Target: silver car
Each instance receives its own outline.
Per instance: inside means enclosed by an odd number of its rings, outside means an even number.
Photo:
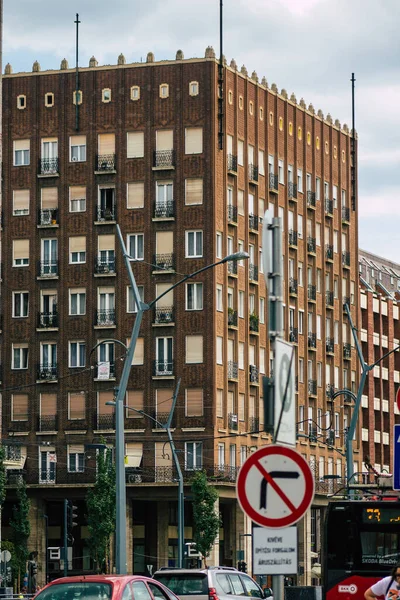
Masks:
[[[244,596],[261,599],[266,598],[272,598],[272,593],[269,588],[263,589],[248,575],[231,567],[212,567],[205,569],[161,569],[152,576],[170,589],[182,600],[226,600],[243,599]]]

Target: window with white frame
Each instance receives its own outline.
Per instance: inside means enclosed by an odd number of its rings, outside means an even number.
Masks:
[[[238,349],[238,365],[239,369],[244,370],[245,366],[244,361],[244,342],[239,342]]]
[[[300,335],[303,334],[304,330],[304,312],[303,310],[299,310],[298,317],[298,332]]]
[[[17,108],[20,110],[22,110],[26,108],[26,96],[24,95],[18,95],[17,98]]]
[[[240,215],[244,215],[244,191],[239,189],[237,193],[237,202],[238,214]]]
[[[281,159],[279,159],[278,162],[278,180],[280,184],[284,184],[285,183],[284,176],[284,161]]]
[[[185,155],[197,154],[201,154],[203,151],[203,127],[186,127],[185,130]]]
[[[13,266],[18,267],[29,266],[29,239],[24,239],[20,240],[13,240]]]
[[[24,189],[22,190],[13,190],[13,215],[18,216],[29,215],[30,189]]]
[[[316,184],[315,197],[318,202],[321,198],[321,179],[318,177],[316,177]]]
[[[217,336],[216,341],[216,358],[217,364],[223,365],[223,339],[221,336]]]
[[[216,235],[216,258],[222,258],[222,234],[221,232],[217,232]]]
[[[140,98],[140,87],[135,85],[136,86],[131,86],[130,91],[130,97],[132,101],[138,101]]]
[[[298,264],[298,286],[301,287],[303,286],[303,262],[299,261]]]
[[[338,187],[337,185],[333,185],[332,190],[333,190],[332,194],[333,198],[333,208],[337,208],[338,191]]]
[[[197,96],[199,93],[199,83],[196,81],[191,81],[189,84],[189,95],[192,96]]]
[[[261,297],[259,299],[259,320],[260,324],[266,323],[265,322],[265,298]]]
[[[28,369],[28,352],[29,352],[27,343],[12,344],[12,369],[17,370]]]
[[[195,258],[203,256],[203,230],[195,230],[193,231],[187,231],[185,236],[186,240],[186,258]]]
[[[303,238],[303,216],[299,214],[298,215],[297,219],[298,223],[298,238],[301,239]]]
[[[263,176],[265,175],[265,171],[264,156],[265,154],[263,150],[259,150],[258,155],[258,164],[259,174]]]
[[[68,445],[68,472],[84,472],[85,468],[85,451],[83,443],[82,445]]]
[[[132,287],[131,286],[127,286],[127,312],[130,313],[136,313],[138,309],[134,296]],[[144,286],[142,285],[138,285],[137,288],[138,288],[139,296],[142,302],[144,301]]]
[[[203,462],[202,459],[203,450],[203,446],[202,442],[185,442],[185,470],[197,470],[202,469]]]
[[[221,284],[217,284],[216,289],[216,310],[220,312],[224,311],[223,310],[223,285]]]
[[[70,264],[81,264],[86,262],[86,236],[78,236],[76,237],[70,237],[69,242]]]
[[[144,131],[136,131],[134,132],[127,132],[127,158],[144,158]]]
[[[303,170],[300,168],[298,168],[297,171],[297,184],[298,192],[303,193]]]
[[[82,212],[86,211],[86,186],[69,186],[70,212]]]
[[[102,91],[102,101],[103,103],[107,103],[111,102],[111,89],[109,88],[103,88]]]
[[[223,443],[218,443],[218,466],[219,468],[223,468],[225,465],[225,444]]]
[[[186,310],[203,310],[203,283],[186,283]]]
[[[12,316],[15,318],[28,317],[29,311],[29,292],[27,291],[12,292]]]
[[[86,344],[84,341],[69,341],[69,368],[83,367],[85,366]]]
[[[14,166],[26,166],[30,164],[30,142],[29,138],[24,140],[15,140],[13,143]]]
[[[242,140],[238,140],[237,144],[238,156],[238,164],[239,166],[243,166],[244,164],[244,141]]]
[[[69,315],[75,316],[82,315],[86,315],[86,292],[85,288],[71,288],[69,291]]]
[[[238,295],[238,314],[239,318],[244,318],[244,314],[245,310],[244,311],[245,297],[245,292],[241,290],[239,290]]]
[[[165,83],[164,83],[159,86],[159,96],[164,99],[169,97],[169,85]]]
[[[86,162],[86,135],[75,135],[70,137],[70,162]]]
[[[131,258],[139,261],[144,259],[144,233],[138,233],[136,234],[129,234],[127,237],[128,252]]]
[[[299,362],[298,375],[299,383],[304,383],[304,360],[303,358],[299,358]]]
[[[320,387],[322,386],[322,364],[321,362],[317,362],[317,386]]]

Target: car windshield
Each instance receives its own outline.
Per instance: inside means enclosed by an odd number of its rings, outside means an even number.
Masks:
[[[38,594],[36,598],[39,600],[111,600],[112,592],[112,586],[106,583],[84,582],[62,583],[52,585]]]
[[[156,575],[156,579],[165,585],[177,595],[195,595],[204,594],[208,595],[208,591],[207,574],[193,574],[183,573],[179,574],[175,573],[171,574],[165,574],[161,573]]]

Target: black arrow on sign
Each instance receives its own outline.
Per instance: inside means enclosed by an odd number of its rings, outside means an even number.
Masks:
[[[271,471],[270,476],[275,479],[281,478],[284,479],[295,479],[299,478],[300,474],[298,471]],[[260,492],[260,509],[264,508],[265,510],[267,507],[267,487],[268,483],[266,479],[263,479],[261,483]]]

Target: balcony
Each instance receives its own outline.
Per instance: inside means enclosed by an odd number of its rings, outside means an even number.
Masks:
[[[98,309],[96,311],[95,322],[95,326],[100,327],[115,327],[116,323],[115,309]]]
[[[59,224],[59,213],[58,208],[51,208],[47,209],[38,209],[38,226],[43,227],[50,227],[55,226]]]
[[[59,175],[59,162],[58,158],[47,158],[39,160],[38,175],[40,177],[53,177]]]
[[[333,261],[334,257],[334,252],[333,245],[327,244],[325,246],[325,259],[328,261]]]
[[[94,271],[96,275],[114,275],[116,272],[115,258],[109,258],[104,260],[99,257],[97,257],[95,262],[95,266]]]
[[[41,329],[47,329],[58,328],[59,325],[58,320],[58,314],[57,310],[52,312],[42,312],[38,313],[38,323],[37,327]]]
[[[316,349],[317,345],[316,334],[311,332],[308,332],[308,348],[311,349]]]
[[[227,267],[228,275],[237,275],[238,271],[238,265],[237,261],[228,261],[227,263]]]
[[[335,392],[335,388],[334,388],[333,384],[327,384],[326,387],[326,396],[328,400],[332,400],[333,396]]]
[[[116,154],[108,154],[106,155],[97,155],[96,158],[95,172],[98,174],[109,173],[116,173]]]
[[[346,360],[351,360],[351,344],[349,343],[344,343],[343,346],[343,358]]]
[[[327,307],[333,307],[334,305],[334,295],[333,291],[326,291],[326,303]]]
[[[249,368],[249,380],[250,384],[259,384],[259,371],[258,367],[254,365],[250,365]]]
[[[342,223],[344,223],[348,224],[350,221],[350,209],[347,207],[343,206],[342,209]]]
[[[253,214],[249,214],[249,229],[253,230],[254,231],[258,231],[259,221],[258,216],[257,216]]]
[[[289,230],[288,236],[288,240],[289,246],[293,247],[297,247],[298,239],[298,232],[293,230]]]
[[[343,251],[342,254],[342,263],[343,267],[348,268],[350,268],[350,252],[348,251]]]
[[[307,252],[310,254],[315,254],[316,252],[316,239],[312,237],[309,236],[307,239]]]
[[[154,370],[153,372],[155,377],[173,376],[173,369],[174,365],[173,360],[160,360],[158,359],[154,361]]]
[[[269,191],[272,193],[278,193],[278,175],[277,175],[273,173],[269,173]]]
[[[229,413],[228,416],[228,429],[236,431],[238,431],[238,416],[235,414]]]
[[[250,332],[257,333],[258,333],[259,329],[259,318],[256,314],[252,313],[251,312],[249,319],[249,328]]]
[[[37,431],[41,432],[58,431],[58,419],[57,415],[45,416],[42,415],[37,418]]]
[[[168,325],[174,322],[174,307],[159,307],[154,309],[154,324],[161,325]]]
[[[292,343],[297,343],[298,341],[298,328],[292,327],[290,327],[289,332],[289,341]]]
[[[249,182],[258,182],[259,176],[259,172],[258,167],[252,164],[249,164],[248,167]]]
[[[297,199],[297,184],[296,184],[292,182],[288,182],[288,198],[289,200],[293,200]]]
[[[95,217],[96,223],[114,223],[116,220],[116,205],[114,204],[110,207],[103,207],[99,205],[96,206],[96,213]]]
[[[237,220],[238,220],[237,216],[238,214],[237,207],[232,205],[228,205],[227,210],[227,217],[228,223],[233,224],[237,224]]]
[[[249,277],[250,281],[257,282],[258,280],[258,267],[255,265],[251,263],[249,265]]]
[[[228,308],[228,327],[237,327],[238,323],[238,313],[233,308],[229,307]]]
[[[235,174],[237,174],[238,166],[237,160],[237,156],[232,154],[228,154],[227,157],[227,168],[228,172]]]
[[[53,278],[58,277],[58,260],[45,260],[43,261],[39,261],[38,266],[38,277],[49,278]]]
[[[230,360],[228,363],[227,368],[228,366],[228,379],[238,380],[238,363]]]
[[[94,419],[93,428],[99,430],[115,430],[115,413],[110,414],[103,414],[94,415]]]
[[[94,375],[95,380],[111,380],[115,379],[115,361],[99,361],[95,366]]]
[[[173,199],[168,201],[159,202],[155,202],[154,215],[153,219],[162,220],[170,219],[168,220],[174,219],[175,215],[175,203]]]
[[[307,193],[307,207],[311,209],[315,209],[316,205],[316,199],[315,192],[308,190]]]
[[[249,420],[249,432],[252,434],[256,434],[260,433],[259,428],[259,418],[255,417],[250,417]]]
[[[333,216],[333,200],[331,200],[327,198],[326,197],[324,202],[325,206],[325,210],[326,216]]]
[[[310,425],[309,428],[309,441],[312,443],[316,444],[318,440],[318,431],[316,426]]]
[[[317,381],[312,379],[309,379],[308,382],[308,393],[311,395],[316,396],[317,394]]]
[[[58,377],[58,365],[39,364],[37,368],[37,381],[56,381]]]
[[[153,152],[153,170],[171,170],[175,168],[175,153],[173,149],[168,150],[157,150]]]
[[[298,290],[298,280],[293,278],[294,277],[290,277],[289,280],[289,294],[293,296],[297,296]]]
[[[171,272],[175,271],[175,266],[174,261],[175,257],[173,253],[167,254],[157,254],[153,256],[153,272],[157,271],[158,272]]]
[[[316,286],[312,284],[308,284],[308,300],[313,302],[316,301]]]
[[[333,354],[334,352],[334,339],[330,337],[326,337],[326,352],[330,354]]]

